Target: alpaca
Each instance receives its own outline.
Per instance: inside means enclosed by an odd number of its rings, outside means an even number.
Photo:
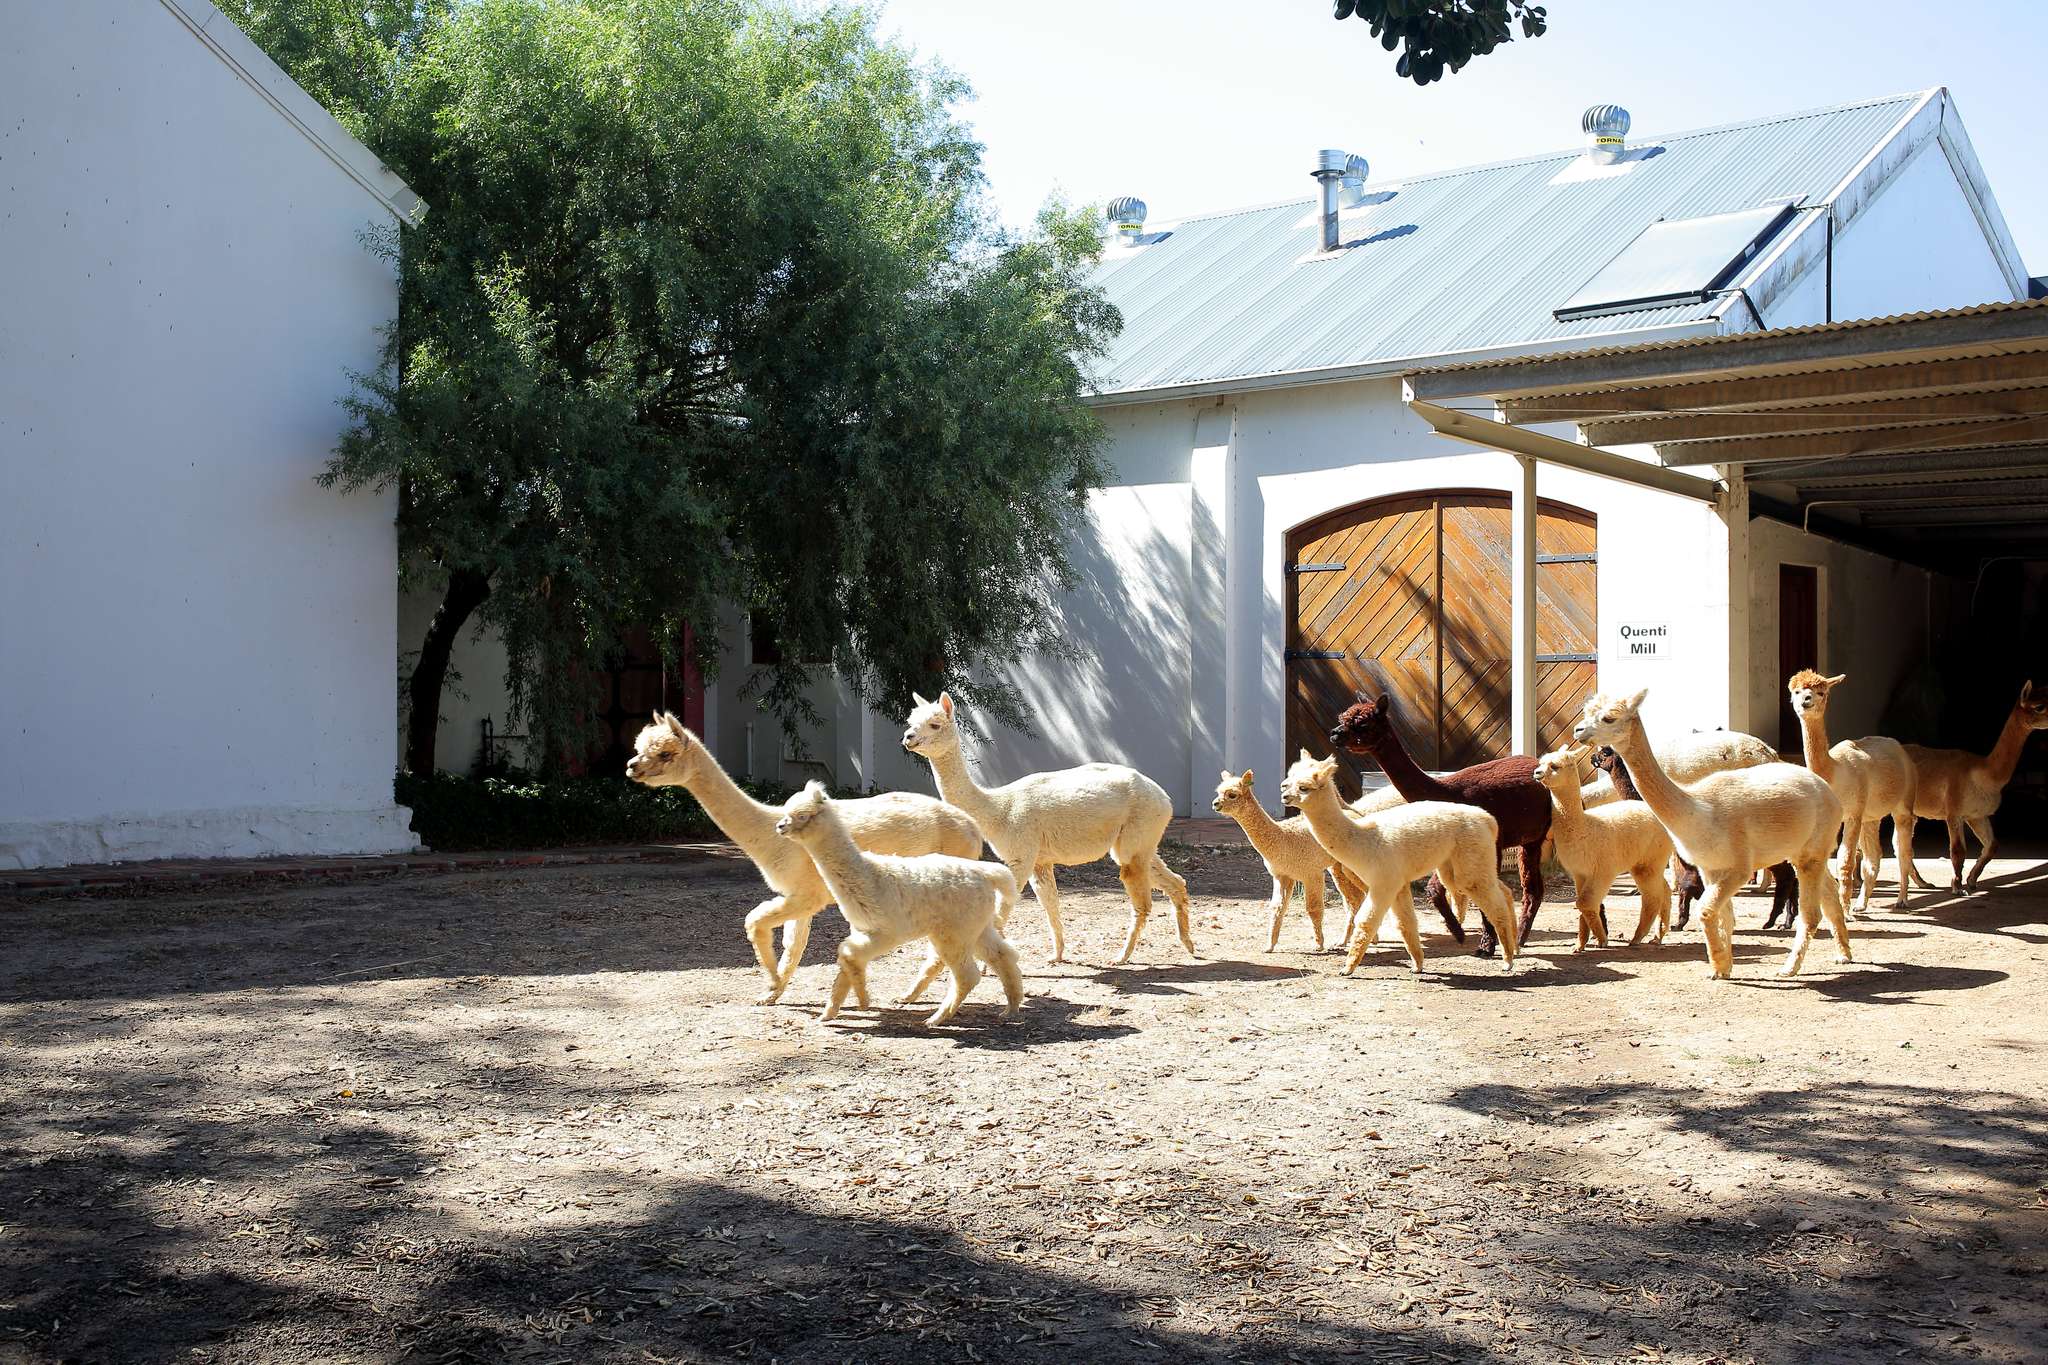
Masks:
[[[775,895],[749,913],[744,924],[758,962],[770,984],[757,1003],[775,1003],[788,987],[807,945],[812,917],[832,902],[831,893],[815,865],[801,848],[774,835],[779,809],[755,801],[736,785],[704,744],[672,714],[660,713],[637,736],[635,752],[627,765],[627,777],[649,786],[682,786],[695,797],[722,832],[745,852]],[[839,803],[839,815],[857,843],[869,852],[900,855],[945,854],[963,858],[979,857],[983,838],[970,817],[945,803],[914,793],[888,793]],[[783,952],[778,966],[772,949],[775,926],[783,925]],[[863,981],[860,1003],[867,1003]]]
[[[1541,850],[1549,831],[1552,807],[1548,790],[1532,778],[1536,758],[1516,755],[1483,763],[1436,778],[1418,767],[1391,726],[1391,698],[1384,695],[1375,702],[1360,692],[1356,703],[1342,714],[1329,739],[1355,756],[1374,758],[1408,802],[1431,801],[1475,805],[1496,819],[1500,849],[1515,848],[1521,887],[1521,912],[1516,941],[1526,942],[1542,897]],[[1455,940],[1464,941],[1460,918],[1439,879],[1432,879],[1427,894]],[[1494,950],[1495,931],[1489,921],[1482,924],[1478,955],[1487,956]]]
[[[1681,930],[1687,926],[1691,905],[1704,893],[1704,880],[1695,866],[1673,853],[1672,857],[1673,887],[1679,909],[1671,927]],[[1796,877],[1790,863],[1780,862],[1769,868],[1773,882],[1773,907],[1763,926],[1766,930],[1776,928],[1782,915],[1785,927],[1791,927],[1796,889]],[[1619,800],[1641,800],[1624,763],[1611,747],[1602,745],[1593,755],[1591,762],[1607,776]],[[1676,766],[1666,754],[1659,754],[1659,761],[1665,765],[1667,776],[1672,775]],[[1673,777],[1682,784],[1695,780],[1706,772],[1725,769],[1705,769],[1690,777]],[[1764,747],[1761,740],[1753,740],[1754,745]],[[1757,766],[1745,763],[1731,766]]]
[[[1007,1001],[1006,1018],[1018,1012],[1024,993],[1017,952],[999,932],[1019,896],[1014,875],[998,864],[940,854],[902,857],[863,852],[840,812],[845,803],[830,800],[821,782],[813,781],[786,803],[774,831],[799,845],[821,873],[851,930],[838,951],[839,970],[820,1022],[836,1018],[851,988],[865,998],[865,972],[868,961],[912,939],[925,938],[952,977],[952,988],[926,1022],[929,1027],[948,1023],[982,975],[978,962],[988,964],[1000,978]]]
[[[1179,936],[1188,953],[1195,956],[1186,883],[1165,864],[1156,850],[1173,813],[1170,799],[1159,785],[1130,767],[1100,763],[1029,775],[1001,787],[983,788],[975,782],[962,756],[953,700],[944,691],[935,703],[916,696],[903,738],[903,747],[930,762],[942,798],[972,816],[995,854],[1023,884],[1028,878],[1049,921],[1053,964],[1066,960],[1055,870],[1058,865],[1090,862],[1111,854],[1133,909],[1129,932],[1117,964],[1129,962],[1150,912],[1152,890],[1158,886],[1174,904]]]
[[[1823,676],[1812,670],[1799,670],[1786,682],[1791,704],[1800,724],[1806,766],[1830,784],[1844,808],[1840,892],[1845,902],[1860,889],[1857,912],[1866,915],[1881,859],[1880,826],[1885,813],[1894,817],[1894,852],[1899,865],[1894,911],[1905,909],[1909,885],[1917,783],[1914,762],[1899,742],[1879,735],[1827,744],[1825,714],[1829,695],[1848,675]],[[1867,856],[1871,866],[1867,877],[1863,875],[1862,861]]]
[[[1223,771],[1212,807],[1236,820],[1263,861],[1273,881],[1267,953],[1275,952],[1286,908],[1296,882],[1303,887],[1306,913],[1312,927],[1318,952],[1323,951],[1324,871],[1332,873],[1347,907],[1347,933],[1350,916],[1355,914],[1364,897],[1364,887],[1318,843],[1304,815],[1275,821],[1253,795],[1253,771],[1247,770],[1239,777]]]
[[[1548,753],[1537,763],[1533,776],[1550,790],[1554,808],[1551,830],[1557,857],[1573,878],[1580,920],[1575,952],[1584,952],[1589,932],[1606,948],[1607,936],[1600,913],[1604,894],[1623,870],[1631,873],[1642,901],[1639,922],[1629,944],[1637,945],[1655,928],[1655,942],[1662,943],[1669,918],[1670,895],[1663,870],[1673,857],[1672,841],[1648,806],[1639,800],[1621,800],[1588,811],[1581,805],[1580,761],[1587,752],[1581,747]]]
[[[1609,743],[1626,764],[1642,797],[1669,833],[1677,853],[1700,868],[1707,893],[1700,913],[1713,977],[1724,980],[1732,975],[1733,895],[1755,867],[1789,860],[1798,880],[1800,923],[1780,975],[1791,976],[1800,969],[1811,935],[1823,913],[1831,926],[1840,962],[1852,961],[1846,921],[1827,862],[1841,823],[1841,804],[1827,784],[1811,771],[1782,762],[1713,773],[1684,788],[1667,776],[1650,746],[1639,712],[1646,690],[1624,700],[1598,694],[1588,700],[1573,733],[1579,743]]]
[[[1990,753],[1981,756],[1965,751],[1909,745],[1902,746],[1915,766],[1918,781],[1913,812],[1920,818],[1942,820],[1948,829],[1953,891],[1974,890],[1983,869],[1998,847],[1990,819],[2001,803],[2003,788],[2009,783],[2030,733],[2048,727],[2048,698],[2033,700],[2030,680],[2024,686]],[[1966,880],[1961,869],[1966,851],[1963,830],[1966,825],[1978,838],[1981,850]],[[1904,867],[1922,887],[1928,886],[1911,861],[1911,843],[1904,845]]]
[[[1422,971],[1424,959],[1410,891],[1410,882],[1434,869],[1451,896],[1473,900],[1499,936],[1505,970],[1511,970],[1520,940],[1508,896],[1498,877],[1497,821],[1477,806],[1428,801],[1407,803],[1364,819],[1353,816],[1340,801],[1334,783],[1337,759],[1315,760],[1303,749],[1282,785],[1282,799],[1301,810],[1318,842],[1365,886],[1365,897],[1353,914],[1346,938],[1351,943],[1343,972],[1351,975],[1375,941],[1382,918],[1391,909],[1416,972]]]

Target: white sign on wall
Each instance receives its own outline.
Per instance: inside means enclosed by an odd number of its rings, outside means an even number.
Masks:
[[[1672,654],[1673,644],[1670,625],[1666,622],[1630,622],[1619,625],[1620,644],[1619,657],[1625,660],[1651,661],[1669,659]]]

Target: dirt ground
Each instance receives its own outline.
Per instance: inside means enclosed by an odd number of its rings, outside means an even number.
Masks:
[[[537,869],[290,888],[0,902],[0,1361],[842,1361],[2021,1360],[2048,1358],[2048,1064],[2042,1040],[2048,865],[2001,859],[1976,897],[1934,896],[1856,924],[1851,968],[1818,942],[1797,982],[1772,979],[1788,935],[1760,931],[1766,898],[1743,898],[1734,983],[1710,982],[1696,926],[1664,947],[1571,954],[1569,906],[1549,904],[1514,975],[1429,934],[1430,971],[1413,979],[1390,943],[1347,980],[1294,913],[1276,955],[1264,955],[1263,877],[1249,851],[1181,852],[1205,959],[1188,962],[1156,913],[1134,966],[1109,968],[1126,916],[1108,864],[1064,876],[1072,966],[1032,966],[1023,1016],[1003,1022],[993,979],[944,1030],[891,1007],[816,1024],[841,923],[828,911],[785,1004],[764,1008],[738,921],[763,893],[744,862]],[[1044,959],[1045,923],[1028,896],[1011,930],[1030,965]],[[906,951],[875,966],[877,991],[901,990],[916,966]]]

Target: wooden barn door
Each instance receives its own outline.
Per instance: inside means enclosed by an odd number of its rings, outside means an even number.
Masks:
[[[1383,499],[1341,510],[1295,529],[1288,542],[1289,604],[1287,754],[1328,752],[1328,730],[1359,689],[1394,696],[1397,730],[1420,765],[1450,771],[1509,753],[1511,730],[1511,530],[1509,500],[1503,493],[1448,491]],[[1538,506],[1538,728],[1544,744],[1560,743],[1596,680],[1596,522],[1585,511],[1545,501]],[[1347,794],[1357,792],[1360,765],[1346,757]]]

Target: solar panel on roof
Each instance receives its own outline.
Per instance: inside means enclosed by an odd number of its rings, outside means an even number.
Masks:
[[[1750,261],[1794,213],[1793,205],[1777,204],[1759,208],[1695,218],[1663,220],[1649,225],[1552,314],[1560,322],[1705,300]]]

